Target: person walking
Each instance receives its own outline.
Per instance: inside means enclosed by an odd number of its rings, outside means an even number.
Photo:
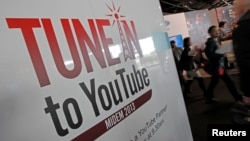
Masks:
[[[236,58],[236,62],[238,66],[239,70],[239,75],[240,89],[243,93],[243,98],[241,106],[241,112],[246,115],[242,118],[236,118],[234,119],[243,124],[250,124],[250,90],[249,86],[250,82],[250,42],[250,13],[250,1],[248,0],[236,0],[234,4],[234,7],[235,15],[237,23],[237,28],[234,29],[232,41],[233,39],[233,45],[234,53]]]
[[[219,24],[219,41],[221,45],[221,42],[228,40],[230,40],[232,36],[232,32],[231,31],[227,32],[225,28],[225,25],[228,23],[225,21],[220,21]]]
[[[176,66],[179,79],[182,90],[183,91],[185,83],[186,83],[184,78],[183,75],[183,70],[182,70],[178,67],[179,65],[178,66],[181,56],[181,55],[183,51],[182,47],[177,47],[176,42],[173,40],[171,40],[170,43],[172,50],[174,59]]]
[[[189,90],[190,92],[190,87],[194,79],[196,79],[198,82],[199,86],[203,92],[203,95],[205,98],[206,94],[206,90],[205,85],[203,79],[200,74],[198,69],[199,69],[195,63],[194,58],[197,54],[198,53],[195,49],[191,49],[192,44],[190,36],[183,39],[184,49],[182,53],[179,65],[179,68],[186,71],[187,77],[186,82],[184,86],[184,90],[183,95],[184,93],[184,98],[188,98]]]
[[[227,71],[227,69],[225,69],[224,62],[224,54],[219,54],[216,52],[220,47],[218,39],[219,33],[218,29],[217,27],[213,25],[214,26],[210,26],[208,30],[208,34],[210,35],[210,38],[207,39],[206,44],[205,53],[208,59],[208,61],[207,66],[203,69],[206,71],[210,74],[211,74],[211,80],[208,86],[207,91],[206,102],[208,103],[212,103],[217,102],[214,98],[214,90],[216,86],[218,83],[219,79],[222,79],[225,83],[229,91],[233,97],[235,101],[238,101],[242,99],[242,96],[238,94],[238,92],[233,80],[232,79],[229,75]]]

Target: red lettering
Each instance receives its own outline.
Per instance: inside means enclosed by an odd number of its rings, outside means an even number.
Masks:
[[[101,68],[107,68],[106,59],[109,66],[115,65],[121,63],[120,57],[112,58],[112,55],[108,47],[113,44],[112,38],[106,37],[105,31],[105,27],[110,26],[110,21],[107,19],[88,19],[88,23],[92,39],[88,34],[83,25],[78,19],[72,19],[72,23],[78,42],[83,58],[86,68],[86,70],[88,73],[93,71],[93,67],[90,58],[94,56],[96,60],[99,64]],[[43,18],[45,19],[41,19],[45,34],[48,41],[51,53],[55,63],[57,69],[60,74],[65,77],[71,79],[77,77],[81,72],[82,68],[81,59],[79,55],[77,47],[70,24],[70,21],[67,19],[61,19],[62,26],[68,45],[69,50],[73,61],[73,68],[71,69],[67,68],[67,64],[65,64],[57,39],[51,20],[52,19],[47,19]],[[6,18],[7,23],[9,28],[19,28],[22,33],[27,46],[28,51],[34,67],[40,85],[41,87],[51,84],[42,58],[36,39],[33,28],[42,28],[39,19],[35,18]],[[131,21],[131,31],[127,23],[124,19],[122,22],[128,45],[131,52],[131,59],[135,59],[135,48],[141,57],[143,56],[133,21]],[[103,47],[104,48],[100,47],[102,42]],[[97,35],[99,30],[99,36]],[[117,25],[120,26],[120,24]]]
[[[143,56],[139,42],[137,34],[135,28],[134,23],[135,22],[131,21],[132,32],[133,30],[134,36],[132,35],[131,31],[130,31],[128,26],[125,20],[120,21],[123,23],[124,30],[126,34],[126,38],[127,38],[130,49],[133,56],[135,58],[134,52],[134,48],[135,47],[137,51],[141,58],[142,56],[143,58]],[[133,43],[133,44],[132,46],[132,41]],[[133,48],[133,46],[134,45],[134,46]]]
[[[97,31],[94,25],[94,21],[91,19],[88,20],[88,21],[91,31],[94,41],[95,42],[92,42],[86,31],[81,23],[78,19],[72,19],[72,21],[80,47],[84,60],[87,71],[88,72],[92,72],[93,70],[93,69],[89,56],[86,45],[87,44],[89,48],[92,52],[95,57],[102,68],[106,68],[106,64],[105,60],[100,43],[98,38]]]
[[[41,87],[45,86],[50,84],[50,81],[46,71],[45,66],[42,59],[41,54],[39,50],[37,42],[33,31],[33,28],[40,28],[41,26],[39,22],[39,19],[35,18],[6,18],[7,23],[9,28],[20,28],[27,46],[29,54],[31,59],[37,76]]]
[[[110,55],[109,45],[112,44],[113,44],[113,42],[112,38],[106,38],[105,33],[103,27],[104,26],[110,26],[110,24],[109,20],[97,19],[96,21],[97,25],[101,40],[103,44],[103,46],[106,56],[106,58],[108,62],[109,66],[115,65],[121,63],[120,58],[112,58],[111,53]]]
[[[61,21],[64,31],[68,44],[74,64],[74,68],[72,70],[68,70],[65,64],[60,50],[56,36],[50,19],[41,19],[42,23],[43,24],[45,33],[50,46],[50,49],[52,53],[54,60],[55,63],[58,70],[61,75],[67,78],[74,78],[80,74],[81,72],[82,67],[80,59],[76,46],[71,29],[69,23],[69,21],[65,19],[62,19]]]

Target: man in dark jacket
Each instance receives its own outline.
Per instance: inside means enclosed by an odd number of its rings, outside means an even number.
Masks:
[[[240,19],[238,21],[238,26],[234,32],[233,35],[233,45],[237,63],[240,71],[240,83],[241,89],[247,97],[243,97],[243,101],[245,98],[246,104],[247,102],[250,106],[250,70],[250,8],[246,13],[242,15]],[[250,1],[249,4],[250,6]]]
[[[231,94],[235,100],[235,101],[239,101],[243,98],[238,94],[238,92],[234,83],[232,79],[227,72],[227,71],[224,66],[224,54],[220,54],[216,53],[216,50],[220,47],[218,39],[219,33],[218,28],[215,26],[211,26],[208,30],[209,35],[210,33],[210,38],[208,38],[206,44],[205,53],[208,59],[208,64],[210,64],[211,70],[209,73],[212,75],[211,80],[208,86],[207,93],[207,102],[210,103],[216,102],[213,98],[214,96],[213,91],[214,93],[214,88],[215,88],[220,78],[225,82],[228,89]]]
[[[171,40],[170,43],[172,50],[174,59],[176,66],[179,79],[182,89],[185,89],[183,88],[186,82],[184,78],[182,72],[183,74],[183,70],[182,70],[178,67],[179,65],[178,66],[181,56],[183,50],[182,47],[178,47],[176,46],[176,42],[173,40]]]
[[[246,108],[245,110],[245,114],[249,115],[250,113],[250,62],[250,1],[248,0],[236,0],[234,7],[235,14],[237,21],[237,28],[234,30],[233,35],[233,44],[236,61],[238,65],[240,73],[239,75],[240,77],[240,84],[241,90],[244,94],[243,98],[243,102]],[[250,119],[248,116],[248,119],[245,119],[246,123],[250,125]]]
[[[183,50],[182,47],[178,47],[176,46],[176,42],[173,40],[171,40],[170,43],[173,53],[175,62],[177,63],[175,64],[178,64],[180,60],[181,55]]]

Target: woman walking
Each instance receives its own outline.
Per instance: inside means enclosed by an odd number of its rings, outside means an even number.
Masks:
[[[181,69],[186,71],[187,75],[187,79],[186,83],[184,87],[184,93],[183,91],[184,97],[185,98],[187,98],[190,91],[190,87],[194,79],[196,79],[198,82],[199,86],[203,92],[203,96],[206,97],[206,90],[203,79],[201,76],[200,72],[197,70],[199,69],[195,63],[194,58],[197,54],[198,53],[195,49],[191,49],[192,42],[190,37],[185,37],[183,41],[184,45],[184,49],[182,53],[180,61],[179,66]]]

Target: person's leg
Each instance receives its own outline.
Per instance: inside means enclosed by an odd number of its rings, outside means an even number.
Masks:
[[[184,98],[188,98],[188,94],[190,93],[190,87],[193,81],[194,80],[186,80],[186,83],[184,85],[184,91],[183,92]]]
[[[193,73],[194,79],[196,79],[198,82],[199,86],[203,92],[203,96],[206,97],[207,96],[206,92],[207,93],[205,85],[202,77],[198,69],[197,71],[193,71],[194,75]]]
[[[198,82],[199,86],[203,92],[204,97],[208,96],[207,95],[206,87],[205,86],[204,81],[202,77],[197,77],[195,78]]]
[[[188,71],[186,71],[186,82],[184,86],[184,90],[183,94],[184,92],[184,97],[187,98],[188,98],[188,94],[191,93],[191,85],[193,81],[194,75],[192,70]]]
[[[214,88],[215,88],[219,80],[219,77],[215,75],[212,75],[211,78],[209,85],[208,84],[207,94],[206,99],[207,97],[207,101],[212,100],[214,96],[214,92],[213,94],[214,90]]]
[[[238,92],[233,80],[228,74],[226,71],[225,71],[223,75],[222,74],[221,78],[225,83],[229,91],[235,100],[236,101],[242,100],[242,97]]]
[[[230,68],[229,67],[228,62],[228,58],[226,57],[224,57],[224,64],[226,69]]]
[[[178,75],[180,83],[182,90],[183,91],[184,91],[184,87],[186,82],[183,76],[182,70],[178,70]]]

